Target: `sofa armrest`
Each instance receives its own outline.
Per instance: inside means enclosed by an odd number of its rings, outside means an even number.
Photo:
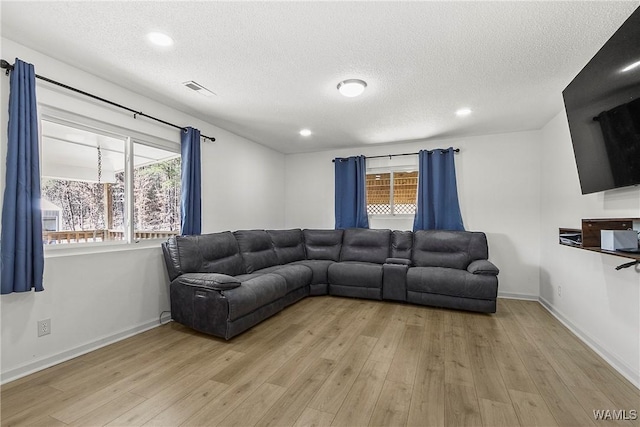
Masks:
[[[391,263],[388,262],[383,265],[383,273],[382,296],[382,300],[406,301],[406,278],[409,265],[407,264]]]
[[[176,245],[176,241],[175,236],[162,243],[161,246],[165,262],[166,269],[168,273],[170,281],[172,281],[182,274],[180,270],[180,265],[179,254]]]
[[[392,264],[409,265],[411,264],[411,260],[403,258],[388,258],[385,260],[385,264]]]
[[[178,277],[174,282],[189,286],[204,288],[220,291],[228,290],[236,288],[241,285],[241,281],[232,276],[216,273],[187,273]]]
[[[478,275],[488,275],[497,276],[499,273],[499,269],[493,264],[487,260],[475,260],[468,266],[467,271],[470,273]]]

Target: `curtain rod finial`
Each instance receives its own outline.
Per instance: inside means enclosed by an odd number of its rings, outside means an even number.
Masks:
[[[3,59],[1,60],[0,61],[0,68],[4,69],[6,70],[5,75],[9,75],[9,73],[14,67],[10,63]]]

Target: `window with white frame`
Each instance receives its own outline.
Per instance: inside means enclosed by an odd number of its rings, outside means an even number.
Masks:
[[[41,159],[41,205],[43,220],[43,240],[45,244],[61,244],[118,241],[130,242],[150,238],[164,238],[178,233],[180,225],[180,159],[179,148],[138,140],[126,135],[121,135],[61,120],[46,118],[41,121],[42,140]]]
[[[368,170],[366,176],[366,187],[367,209],[368,215],[414,215],[416,211],[418,172],[414,170],[399,170]]]

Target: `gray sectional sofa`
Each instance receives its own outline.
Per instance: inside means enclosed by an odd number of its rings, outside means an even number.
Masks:
[[[331,230],[293,229],[289,230],[246,230],[169,238],[162,246],[170,281],[171,314],[174,321],[202,332],[227,339],[239,334],[306,296],[328,295],[407,302],[416,304],[492,313],[496,311],[498,270],[488,259],[488,248],[485,234],[480,232],[448,231],[400,231],[361,229]]]

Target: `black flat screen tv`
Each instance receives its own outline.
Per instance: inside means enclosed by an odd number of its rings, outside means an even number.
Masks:
[[[563,92],[564,101],[582,193],[585,194],[640,184],[640,7],[632,14],[588,63]]]

